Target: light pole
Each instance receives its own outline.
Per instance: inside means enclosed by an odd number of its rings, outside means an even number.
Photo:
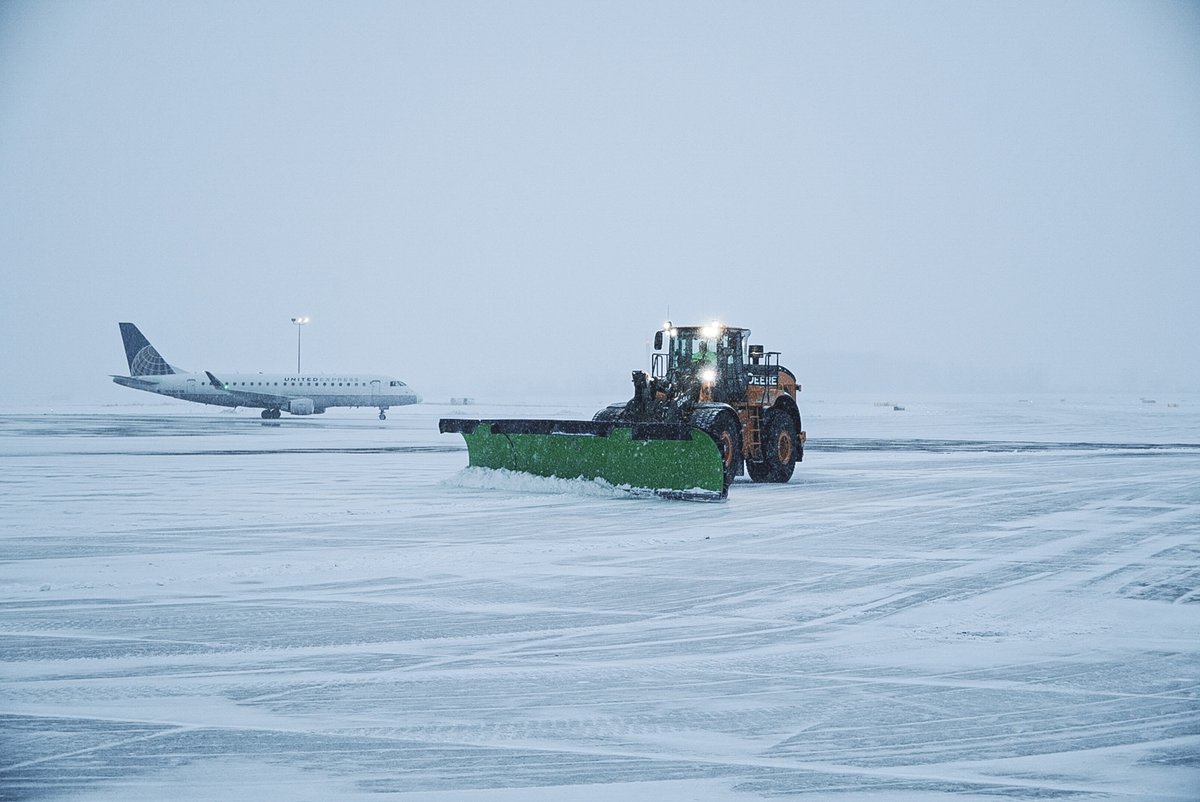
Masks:
[[[300,349],[300,337],[301,327],[309,322],[309,317],[294,317],[290,319],[297,328],[297,376],[299,377],[301,368]]]

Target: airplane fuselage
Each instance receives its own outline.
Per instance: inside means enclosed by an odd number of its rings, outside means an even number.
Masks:
[[[114,382],[124,386],[192,402],[232,407],[245,407],[287,411],[293,414],[319,414],[332,407],[375,407],[380,409],[417,403],[420,397],[402,381],[388,376],[363,374],[324,375],[215,373],[221,386],[214,384],[207,373],[176,373],[133,377],[113,376]]]

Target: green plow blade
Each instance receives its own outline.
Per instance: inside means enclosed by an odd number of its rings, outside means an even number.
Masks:
[[[600,422],[588,421],[443,419],[438,423],[441,433],[461,433],[466,441],[471,466],[514,471],[565,479],[601,479],[613,485],[670,498],[690,500],[717,501],[727,498],[722,460],[716,443],[705,432],[685,424]]]

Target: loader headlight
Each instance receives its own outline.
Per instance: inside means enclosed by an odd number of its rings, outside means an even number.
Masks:
[[[716,370],[712,368],[706,368],[700,371],[699,376],[700,380],[705,383],[713,383],[716,379]]]
[[[703,328],[702,333],[706,339],[715,339],[720,333],[723,327],[719,322],[714,321]]]

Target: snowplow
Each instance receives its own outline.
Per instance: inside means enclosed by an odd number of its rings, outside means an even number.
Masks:
[[[629,491],[690,500],[724,500],[735,477],[747,472],[754,482],[788,482],[802,457],[806,438],[795,396],[801,390],[794,373],[779,364],[780,353],[749,344],[750,330],[714,323],[704,326],[674,326],[669,322],[655,334],[651,370],[632,372],[633,394],[629,400],[599,410],[590,421],[523,419],[441,419],[440,432],[461,434],[466,441],[470,466],[568,479],[598,479]]]

